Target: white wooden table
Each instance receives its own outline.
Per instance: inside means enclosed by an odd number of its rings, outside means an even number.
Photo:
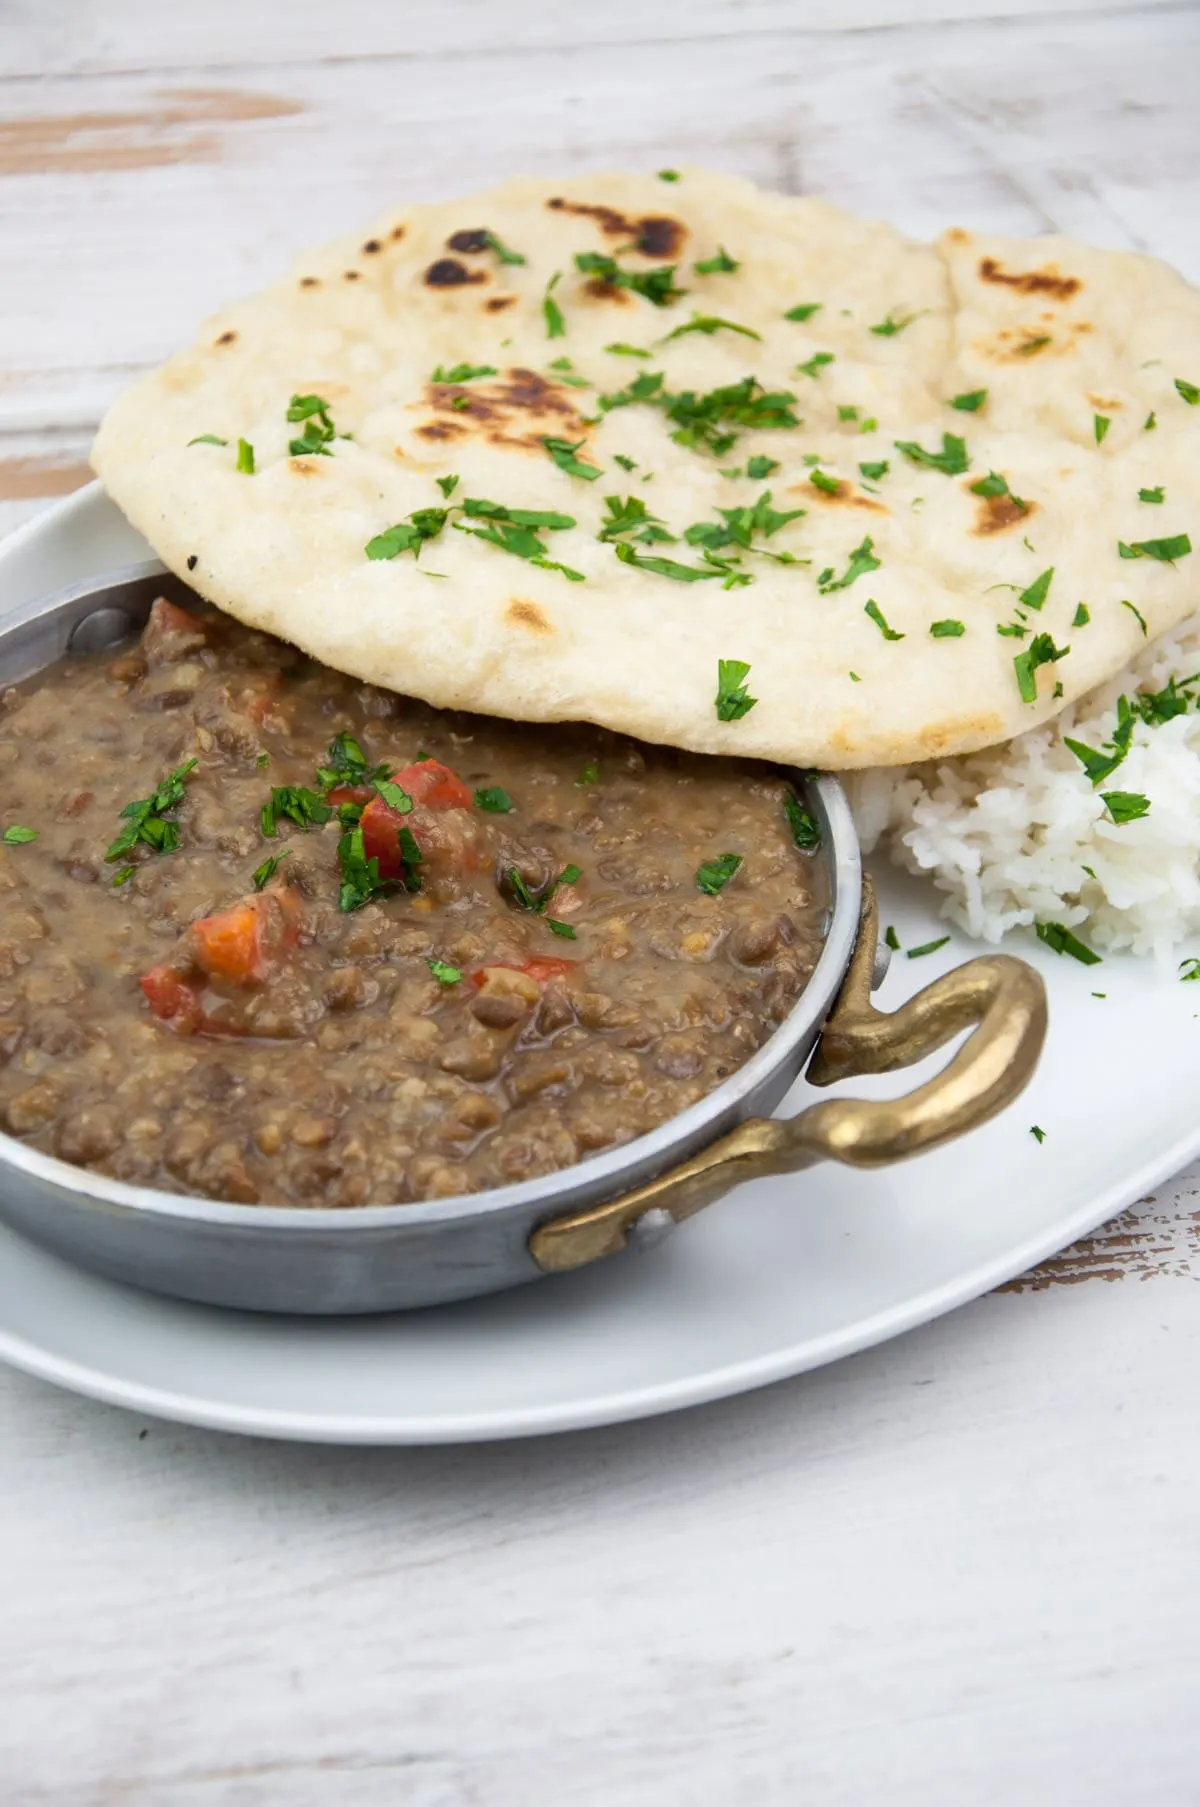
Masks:
[[[418,1452],[350,1452],[257,1444],[150,1423],[0,1373],[0,1802],[169,1807],[415,1803],[422,1807],[760,1807],[764,1803],[1171,1807],[1200,1800],[1200,1654],[1198,1169],[1034,1274],[905,1340],[768,1392],[665,1420],[525,1445]],[[705,161],[887,215],[920,234],[953,220],[1026,233],[1052,228],[1163,253],[1200,281],[1199,16],[1194,8],[1034,0],[660,0],[659,5],[295,0],[8,0],[0,9],[0,529],[80,483],[96,416],[132,373],[163,355],[223,298],[269,278],[298,244],[339,230],[404,194],[464,190],[520,170]]]

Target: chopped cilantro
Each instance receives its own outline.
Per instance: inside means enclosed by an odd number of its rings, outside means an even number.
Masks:
[[[724,525],[713,522],[696,523],[685,530],[684,538],[688,543],[701,545],[715,552],[731,544],[751,551],[754,535],[770,538],[782,527],[805,514],[805,510],[776,511],[771,506],[771,491],[764,491],[753,505],[730,509],[717,509]],[[768,554],[785,562],[791,562],[790,555]]]
[[[611,354],[642,359],[648,359],[652,357],[651,351],[623,342],[613,342],[604,347],[605,351]]]
[[[1030,1132],[1040,1145],[1044,1142],[1046,1133],[1041,1126],[1035,1124],[1030,1127]]]
[[[547,916],[546,920],[548,928],[557,936],[573,940],[577,940],[577,933],[574,927],[567,922]]]
[[[391,882],[380,878],[378,858],[366,858],[363,830],[356,826],[341,836],[338,843],[338,855],[340,878],[338,903],[341,911],[348,913],[360,908],[373,898],[392,890]]]
[[[1094,438],[1098,445],[1103,443],[1111,425],[1111,418],[1098,413],[1093,415]]]
[[[1177,392],[1186,403],[1193,406],[1200,402],[1200,386],[1177,377],[1174,381]]]
[[[1193,699],[1188,693],[1200,680],[1200,674],[1194,674],[1186,678],[1178,679],[1172,675],[1162,690],[1157,692],[1144,692],[1135,696],[1133,706],[1140,718],[1148,725],[1157,726],[1186,713]]]
[[[907,950],[906,958],[910,959],[923,957],[938,951],[950,942],[951,937],[947,935],[938,939]]]
[[[896,641],[903,639],[906,635],[891,628],[888,624],[877,603],[872,599],[866,603],[864,611],[880,630],[885,640]]]
[[[1050,567],[1041,573],[1018,597],[1019,604],[1040,611],[1046,599],[1054,574],[1055,567]]]
[[[784,794],[783,805],[784,815],[796,846],[802,851],[810,852],[821,844],[820,829],[814,818],[791,789]]]
[[[660,518],[650,513],[642,499],[633,495],[623,499],[615,495],[604,498],[607,512],[597,538],[602,541],[612,541],[625,534],[630,534],[642,543],[675,543],[676,538],[662,526]]]
[[[561,308],[553,297],[553,290],[561,278],[561,271],[557,271],[550,279],[543,296],[542,309],[547,338],[551,340],[566,336],[566,327]]]
[[[1028,647],[1014,658],[1014,668],[1022,701],[1030,705],[1037,701],[1036,670],[1041,666],[1054,663],[1067,655],[1070,647],[1058,649],[1051,636],[1045,632],[1035,636]]]
[[[1157,425],[1156,416],[1155,412],[1151,411],[1144,422],[1143,431],[1155,430]]]
[[[1120,606],[1126,607],[1136,619],[1144,637],[1148,636],[1147,624],[1143,615],[1132,602],[1127,599],[1121,599]]]
[[[291,855],[291,849],[287,849],[269,856],[252,872],[252,882],[256,892],[261,892],[270,880],[274,877],[281,862]]]
[[[697,262],[693,266],[695,272],[702,275],[737,272],[740,263],[732,257],[722,245],[713,257]]]
[[[765,455],[756,455],[749,458],[746,467],[746,476],[751,479],[762,480],[769,477],[780,468],[779,462]]]
[[[805,363],[796,366],[797,373],[805,375],[814,380],[818,379],[822,369],[835,361],[835,354],[824,351],[818,351]]]
[[[859,463],[858,468],[862,476],[869,481],[879,481],[887,474],[890,467],[888,461],[872,461]]]
[[[577,525],[574,517],[552,511],[521,510],[480,498],[469,498],[462,504],[465,515],[490,521],[489,525],[473,526],[461,521],[451,523],[454,529],[485,541],[514,556],[524,559],[538,567],[558,571],[572,581],[584,581],[584,575],[546,557],[546,547],[537,535],[540,529],[563,530]]]
[[[1200,957],[1191,957],[1179,962],[1179,968],[1181,982],[1191,982],[1200,980]]]
[[[364,550],[367,558],[374,561],[389,560],[407,552],[412,552],[414,559],[419,559],[421,547],[426,541],[437,537],[444,528],[449,511],[443,508],[429,507],[413,511],[405,522],[398,523],[375,536],[368,542]]]
[[[725,853],[701,864],[696,873],[696,885],[702,892],[714,896],[720,892],[737,871],[743,862],[743,856],[731,853]]]
[[[570,862],[554,877],[539,890],[531,890],[519,869],[515,867],[509,868],[507,875],[508,886],[514,900],[520,908],[544,915],[549,903],[561,885],[573,885],[582,876],[580,867]],[[563,928],[555,928],[554,932],[561,933]],[[568,938],[575,939],[573,930]]]
[[[820,310],[823,304],[817,303],[799,304],[786,312],[783,317],[790,321],[803,322],[809,319]]]
[[[1150,504],[1162,504],[1165,499],[1165,490],[1163,486],[1157,486],[1152,488],[1140,488],[1138,494],[1140,502]]]
[[[213,434],[203,434],[195,437],[186,442],[188,447],[198,444],[208,444],[220,447],[227,447],[230,441]]]
[[[314,826],[320,826],[332,818],[334,810],[317,791],[303,786],[272,787],[267,803],[263,804],[260,814],[260,823],[263,836],[275,838],[279,819],[287,819],[305,831]]]
[[[121,858],[139,844],[147,845],[154,853],[165,854],[179,846],[179,828],[177,822],[168,818],[167,812],[176,810],[184,800],[186,779],[198,763],[194,757],[173,770],[163,779],[149,798],[129,803],[119,812],[126,825],[105,852],[105,862],[113,862]]]
[[[614,454],[614,460],[628,472],[631,472],[637,468],[637,462],[625,455],[619,454]]]
[[[1069,955],[1085,966],[1090,966],[1101,963],[1101,957],[1079,940],[1065,924],[1050,922],[1044,922],[1034,925],[1038,939],[1057,953]]]
[[[426,962],[433,976],[440,985],[449,987],[459,983],[463,977],[460,969],[448,963],[433,957],[426,957]]]
[[[1112,737],[1105,745],[1108,751],[1098,751],[1073,738],[1064,737],[1064,744],[1080,762],[1093,787],[1097,787],[1117,769],[1127,755],[1137,715],[1125,695],[1118,699],[1118,723]]]
[[[444,497],[448,499],[453,493],[460,480],[456,474],[435,479]]]
[[[527,261],[525,256],[504,245],[494,232],[487,230],[484,235],[488,246],[495,254],[502,265],[513,266],[525,265]]]
[[[748,696],[744,681],[750,673],[750,665],[742,661],[721,659],[718,663],[718,686],[715,702],[718,721],[728,722],[742,719],[756,704],[758,699]]]
[[[706,568],[690,566],[665,558],[644,556],[637,553],[632,545],[623,540],[614,542],[614,548],[618,559],[622,562],[664,577],[683,582],[693,582],[728,576],[727,569],[718,564]]]
[[[575,255],[575,266],[581,273],[591,276],[616,288],[629,290],[640,295],[657,307],[665,307],[686,293],[675,285],[674,281],[677,265],[665,265],[644,271],[631,271],[620,266],[614,258],[602,253],[582,252]]]
[[[1011,490],[1006,478],[997,472],[989,470],[987,475],[968,486],[971,493],[987,498],[1008,496],[1016,508],[1023,514],[1028,512],[1028,504]]]
[[[1192,549],[1189,535],[1185,533],[1167,537],[1130,543],[1118,542],[1118,550],[1121,557],[1128,559],[1147,557],[1163,562],[1171,563],[1191,553]]]
[[[386,762],[370,767],[359,743],[348,731],[340,731],[332,739],[326,753],[324,765],[316,770],[317,783],[326,791],[341,786],[379,785],[379,781],[388,777],[390,767]],[[412,808],[411,801],[404,805],[392,804],[403,809]]]
[[[870,536],[866,536],[858,547],[851,552],[846,572],[839,578],[835,578],[832,569],[822,572],[818,579],[818,588],[822,595],[850,587],[859,577],[881,567],[881,561],[873,555],[873,542]]]
[[[5,846],[16,846],[30,843],[38,839],[38,831],[16,824],[6,827],[1,838]]]
[[[663,397],[668,419],[678,428],[671,436],[674,442],[687,447],[705,447],[720,457],[736,442],[736,433],[718,431],[719,427],[730,425],[750,429],[795,428],[799,423],[790,405],[797,398],[789,391],[765,392],[754,377],[748,376],[738,383],[721,387],[700,395],[690,391]]]
[[[966,632],[964,623],[956,619],[942,619],[932,623],[929,630],[932,637],[946,637],[955,638],[964,636]]]
[[[440,364],[436,367],[430,380],[436,384],[459,385],[481,377],[499,374],[496,367],[484,365],[475,366],[467,363],[459,363],[447,370]]]
[[[475,789],[474,801],[477,808],[488,813],[510,813],[515,807],[511,797],[502,786]]]
[[[1102,799],[1108,809],[1114,824],[1120,825],[1143,818],[1150,813],[1150,800],[1142,794],[1120,791],[1100,792]]]
[[[810,473],[809,482],[824,493],[835,495],[840,494],[841,484],[839,480],[830,476],[820,469],[813,469]]]
[[[289,440],[289,452],[292,456],[315,455],[328,456],[330,444],[338,435],[329,410],[331,405],[322,397],[315,394],[303,395],[293,394],[287,408],[286,419],[291,423],[305,422],[303,436]]]
[[[954,410],[973,413],[979,411],[985,403],[989,391],[985,388],[979,390],[961,393],[951,399],[949,404]]]
[[[243,438],[239,437],[237,442],[236,471],[242,474],[255,474],[255,456],[253,446]]]
[[[593,785],[599,782],[600,774],[598,761],[592,760],[586,765],[574,781],[575,785],[581,788]]]
[[[1086,625],[1090,622],[1090,612],[1087,604],[1081,601],[1078,605],[1072,621],[1072,626],[1077,628]]]
[[[693,313],[690,321],[673,329],[661,342],[665,344],[695,331],[710,337],[720,330],[726,330],[761,341],[761,335],[754,330],[718,316]]]
[[[574,455],[586,441],[582,439],[573,443],[561,438],[543,436],[542,443],[558,468],[569,475],[579,477],[589,481],[595,480],[603,474],[600,467],[577,459]]]
[[[661,181],[672,184],[680,181],[681,177],[679,172],[673,169],[668,168],[657,171],[658,177]]]
[[[867,328],[872,334],[883,337],[889,337],[894,336],[903,330],[919,316],[915,313],[897,318],[890,310],[884,321]]]
[[[848,404],[839,404],[837,410],[839,420],[846,422],[857,421],[859,416],[859,410],[857,406]]]
[[[914,442],[895,442],[897,449],[916,464],[940,470],[948,476],[961,475],[969,469],[969,459],[965,442],[961,437],[943,433],[941,452],[929,452]]]
[[[891,951],[900,951],[901,945],[897,931],[893,925],[888,925],[884,933],[884,938],[885,944]]]
[[[400,814],[409,814],[414,807],[413,798],[401,786],[389,779],[383,778],[374,783],[377,794],[388,807]]]

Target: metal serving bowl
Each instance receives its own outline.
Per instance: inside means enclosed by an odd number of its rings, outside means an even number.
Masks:
[[[986,1121],[1020,1094],[1035,1067],[1046,1029],[1043,982],[1025,962],[1003,955],[983,955],[944,975],[890,1016],[873,1009],[869,993],[879,978],[875,911],[845,794],[834,778],[793,773],[821,826],[830,905],[826,942],[813,975],[787,1020],[729,1080],[647,1136],[534,1180],[457,1198],[333,1210],[238,1205],[139,1187],[82,1170],[0,1134],[0,1215],[19,1230],[86,1267],[155,1291],[235,1308],[310,1314],[366,1313],[427,1306],[494,1292],[655,1240],[740,1180],[834,1159],[864,1168],[882,1165],[939,1145]],[[25,679],[67,653],[100,653],[141,627],[156,594],[188,599],[188,590],[153,561],[119,570],[13,611],[0,633],[0,684]],[[908,1066],[970,1027],[974,1030],[941,1074],[900,1100],[825,1100],[786,1122],[768,1117],[803,1069],[815,1085]]]

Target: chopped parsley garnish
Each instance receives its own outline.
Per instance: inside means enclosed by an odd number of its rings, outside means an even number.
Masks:
[[[1120,825],[1143,818],[1150,813],[1150,800],[1142,794],[1120,791],[1100,792],[1102,799],[1108,809],[1114,824]]]
[[[477,808],[488,813],[509,813],[514,810],[515,806],[510,796],[502,786],[475,789],[474,801]]]
[[[6,828],[0,838],[5,846],[16,846],[30,843],[38,839],[38,832],[28,827],[14,824]]]
[[[730,544],[751,551],[754,535],[770,538],[787,523],[804,515],[806,510],[776,511],[771,506],[771,491],[764,491],[752,506],[717,510],[724,524],[703,522],[694,524],[685,530],[684,539],[690,544],[701,545],[712,551],[718,551]]]
[[[653,355],[650,351],[625,342],[613,342],[604,347],[605,351],[614,355],[626,356],[641,359],[649,359]]]
[[[260,814],[260,824],[263,835],[270,839],[276,837],[278,821],[282,818],[290,821],[305,831],[314,826],[321,826],[333,816],[334,810],[317,791],[303,786],[272,787],[268,801],[263,804]]]
[[[399,785],[390,779],[382,778],[375,782],[376,793],[388,807],[400,814],[409,814],[414,806],[413,797]]]
[[[1137,715],[1125,695],[1118,698],[1118,724],[1111,739],[1104,744],[1108,751],[1098,751],[1073,738],[1064,737],[1064,744],[1079,761],[1094,788],[1104,782],[1122,763],[1128,752]]]
[[[1028,504],[1011,490],[1006,478],[1000,474],[990,470],[987,475],[968,486],[971,493],[987,498],[1008,496],[1016,508],[1022,513],[1028,513]]]
[[[976,391],[962,393],[952,398],[949,404],[951,408],[960,411],[973,413],[979,411],[986,401],[988,390],[984,388]]]
[[[1200,386],[1176,377],[1174,384],[1178,393],[1187,404],[1193,406],[1200,402]]]
[[[1177,535],[1131,543],[1118,542],[1118,550],[1121,557],[1126,559],[1149,557],[1162,562],[1171,563],[1191,553],[1192,547],[1189,535],[1185,533]]]
[[[877,603],[872,599],[866,603],[864,611],[880,630],[885,640],[892,641],[898,641],[905,637],[904,633],[891,629]]]
[[[287,408],[286,419],[291,423],[305,422],[303,435],[288,442],[291,456],[314,455],[330,455],[329,448],[337,433],[329,411],[330,405],[323,397],[313,394],[302,396],[294,393]]]
[[[544,915],[548,905],[561,885],[573,885],[582,876],[580,867],[570,862],[538,891],[531,890],[519,869],[515,867],[510,868],[507,874],[508,884],[514,900],[520,908]],[[550,925],[556,933],[561,933],[566,925],[556,927],[552,919]],[[568,938],[576,938],[572,930]]]
[[[386,762],[370,767],[359,743],[348,731],[340,731],[332,739],[325,755],[325,764],[316,771],[317,782],[325,792],[339,786],[379,786],[379,780],[387,778],[390,768]],[[411,808],[411,800],[405,805],[392,805],[404,809]]]
[[[496,255],[500,264],[508,266],[518,266],[525,265],[527,261],[525,256],[504,245],[494,232],[487,230],[484,235],[487,245]]]
[[[755,455],[748,459],[745,473],[748,479],[761,480],[769,477],[780,468],[779,462],[765,455]]]
[[[1111,418],[1098,413],[1093,415],[1094,438],[1098,445],[1103,443],[1111,425]]]
[[[1200,957],[1191,957],[1179,962],[1180,982],[1190,982],[1200,980]]]
[[[340,878],[338,903],[341,911],[347,913],[353,912],[378,896],[388,894],[392,888],[392,881],[380,879],[378,858],[366,858],[363,830],[356,825],[341,836],[338,843],[338,855]]]
[[[208,444],[227,448],[229,441],[214,434],[203,434],[195,437],[186,442],[188,447],[198,444]]]
[[[667,168],[658,171],[657,173],[660,180],[667,183],[678,183],[681,179],[680,173],[676,170]]]
[[[728,567],[718,563],[707,567],[688,566],[673,560],[659,557],[648,557],[638,554],[632,545],[622,539],[613,543],[617,558],[622,562],[664,577],[683,582],[693,582],[729,576]]]
[[[1156,416],[1155,412],[1151,411],[1144,422],[1143,427],[1143,431],[1155,430],[1157,425]]]
[[[1101,963],[1101,957],[1079,940],[1065,924],[1051,922],[1045,922],[1034,925],[1038,939],[1058,954],[1071,956],[1086,967]]]
[[[883,337],[889,337],[894,336],[903,330],[917,318],[916,313],[896,318],[890,310],[883,322],[870,326],[868,330],[875,335]]]
[[[586,441],[569,442],[564,439],[543,435],[542,443],[558,468],[567,474],[591,481],[603,475],[600,467],[577,459],[574,455]]]
[[[737,272],[740,263],[732,257],[722,245],[713,257],[697,262],[693,266],[695,272],[702,275]]]
[[[1077,628],[1086,625],[1090,622],[1090,612],[1087,604],[1081,601],[1078,605],[1072,621],[1072,626]]]
[[[1120,605],[1127,608],[1137,621],[1143,637],[1148,637],[1148,628],[1144,616],[1130,600],[1121,598]]]
[[[614,258],[602,253],[585,252],[576,254],[574,259],[577,270],[620,289],[626,289],[638,294],[658,307],[666,306],[687,292],[674,284],[677,265],[664,265],[645,271],[632,271],[624,269]]]
[[[717,316],[694,313],[690,321],[676,328],[665,336],[661,343],[667,343],[695,331],[711,337],[719,330],[727,330],[761,341],[761,334],[732,321]]]
[[[562,920],[547,917],[546,922],[551,932],[560,937],[573,940],[577,940],[577,932],[573,926]]]
[[[893,925],[888,925],[885,931],[884,936],[885,945],[892,951],[900,951],[901,945],[897,931]]]
[[[553,297],[553,290],[561,278],[561,270],[550,278],[543,296],[542,311],[546,329],[546,335],[550,340],[566,336],[566,327],[561,308]]]
[[[932,623],[929,630],[932,637],[946,637],[955,638],[964,636],[966,632],[965,624],[960,620],[954,619],[942,619]]]
[[[415,559],[419,559],[421,547],[427,541],[435,538],[443,531],[449,512],[446,508],[429,507],[413,511],[405,521],[388,528],[368,541],[364,550],[367,558],[374,561],[389,560],[410,551]]]
[[[783,317],[790,321],[803,322],[808,320],[820,310],[823,304],[817,303],[810,303],[806,304],[799,304],[786,312]]]
[[[577,526],[576,518],[558,511],[546,510],[530,510],[515,508],[483,498],[468,498],[462,505],[463,513],[473,518],[484,518],[507,522],[533,529],[566,530]]]
[[[275,875],[281,862],[292,854],[290,849],[268,856],[252,873],[252,882],[256,892],[261,892]]]
[[[915,464],[939,470],[948,476],[961,475],[969,469],[969,458],[965,442],[960,436],[943,434],[941,452],[929,452],[915,442],[895,442],[897,448]]]
[[[574,370],[572,361],[564,356],[551,361],[549,368],[555,372],[559,381],[569,386],[580,388],[587,388],[592,386],[586,379],[570,373]]]
[[[758,699],[748,696],[744,681],[749,674],[751,666],[743,661],[720,659],[718,663],[718,688],[715,700],[717,719],[726,722],[742,719],[756,704]]]
[[[1039,1144],[1043,1143],[1045,1139],[1046,1133],[1041,1126],[1035,1124],[1030,1127],[1030,1132]]]
[[[839,420],[846,422],[858,420],[859,411],[858,406],[846,404],[839,404],[837,410]]]
[[[1019,594],[1018,604],[1040,611],[1044,604],[1054,575],[1054,566],[1044,571],[1023,591]]]
[[[814,850],[821,842],[820,830],[814,818],[793,791],[789,790],[784,794],[783,805],[784,815],[797,848],[806,852]]]
[[[1024,356],[1033,356],[1052,341],[1049,335],[1039,335],[1027,339],[1024,343],[1016,348],[1018,354]]]
[[[427,957],[426,962],[433,976],[441,986],[452,986],[459,983],[463,977],[460,969],[448,963],[433,957]]]
[[[951,941],[951,937],[947,935],[938,939],[907,950],[907,959],[919,958],[937,952]]]
[[[563,530],[577,525],[574,517],[557,512],[515,509],[480,498],[469,498],[462,504],[465,515],[487,520],[493,524],[475,527],[459,520],[452,524],[454,529],[485,541],[514,556],[524,559],[537,567],[559,571],[571,581],[584,581],[584,575],[545,556],[547,549],[538,536],[540,529]]]
[[[832,568],[822,572],[818,578],[818,589],[823,595],[849,587],[860,577],[881,567],[881,561],[873,555],[873,542],[870,536],[866,536],[858,547],[851,552],[846,572],[839,578],[835,577]]]
[[[798,374],[803,374],[814,380],[818,379],[822,369],[835,361],[835,354],[824,351],[817,351],[808,361],[797,366],[796,370]]]
[[[711,896],[717,895],[734,875],[743,863],[743,856],[731,853],[725,853],[701,864],[696,873],[696,884],[698,889]]]
[[[179,823],[168,818],[168,812],[177,809],[184,799],[186,779],[198,763],[194,757],[169,773],[156,788],[150,798],[129,803],[119,812],[127,825],[107,848],[105,862],[114,862],[128,853],[138,844],[147,845],[154,853],[165,854],[179,846]]]
[[[830,476],[825,472],[819,469],[813,469],[810,473],[809,482],[824,493],[835,495],[840,494],[841,484],[839,480]]]
[[[484,365],[475,366],[467,363],[459,363],[448,369],[439,364],[435,369],[430,380],[435,384],[452,385],[462,384],[479,378],[498,374],[496,367]]]
[[[435,479],[438,486],[444,497],[448,499],[452,495],[460,480],[456,474]]]
[[[790,406],[797,398],[789,391],[766,392],[753,376],[701,395],[689,390],[675,396],[665,391],[663,373],[641,372],[624,390],[598,398],[602,412],[641,402],[664,408],[669,421],[678,429],[672,436],[675,443],[689,447],[702,447],[721,457],[736,443],[737,433],[719,429],[731,427],[746,429],[796,428],[799,423]]]
[[[889,461],[871,461],[859,463],[858,468],[862,476],[869,481],[879,481],[889,472]]]
[[[239,437],[237,442],[236,471],[242,474],[255,474],[255,456],[253,447],[246,439]]]
[[[626,534],[643,543],[675,543],[676,539],[661,523],[660,518],[650,513],[642,499],[633,495],[625,498],[614,495],[604,498],[607,512],[597,538],[603,542],[612,541]]]
[[[637,461],[632,459],[625,455],[619,454],[614,454],[614,460],[624,469],[628,472],[631,472],[637,468]]]
[[[418,869],[422,859],[421,850],[412,832],[406,827],[401,827],[398,831],[398,840],[401,856],[406,868],[402,881],[406,890],[411,893],[419,891],[421,882]]]
[[[574,781],[575,785],[581,788],[593,785],[599,782],[600,774],[598,761],[592,759],[583,769]]]
[[[1162,504],[1165,499],[1165,489],[1162,485],[1151,488],[1140,488],[1138,494],[1140,502],[1150,504]]]
[[[1186,713],[1194,698],[1188,694],[1200,681],[1200,673],[1182,679],[1170,678],[1162,690],[1157,692],[1143,692],[1135,696],[1133,706],[1139,716],[1147,725],[1157,726]]]
[[[1030,705],[1037,701],[1036,671],[1041,666],[1054,663],[1066,656],[1070,648],[1058,649],[1049,633],[1042,633],[1035,636],[1028,647],[1013,658],[1014,668],[1022,701]]]

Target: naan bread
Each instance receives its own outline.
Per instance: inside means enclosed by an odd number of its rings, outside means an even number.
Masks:
[[[1139,647],[1200,607],[1200,561],[1179,553],[1177,538],[1200,528],[1200,296],[1162,263],[1055,239],[1011,240],[953,230],[932,248],[817,201],[764,193],[733,177],[686,170],[675,183],[630,173],[520,182],[460,201],[397,210],[363,235],[306,255],[292,277],[210,321],[196,345],[134,385],[104,419],[93,461],[109,492],[169,565],[225,610],[360,678],[441,704],[527,720],[587,719],[655,741],[834,768],[906,763],[989,745],[1036,724],[1122,667]],[[457,478],[450,505],[477,501],[570,517],[572,527],[539,529],[543,566],[463,529],[497,532],[495,518],[454,507],[438,535],[391,558],[368,558],[366,545],[419,510],[448,506],[436,480]],[[766,405],[776,424],[739,426],[725,411],[702,444],[678,443],[687,401],[752,377],[750,420],[764,391],[795,398]],[[682,537],[691,526],[719,541],[723,511],[750,509],[769,491],[750,549],[717,543],[718,576],[686,582],[627,561],[630,554],[704,570],[704,546]],[[599,540],[610,498],[636,498],[679,541]],[[674,265],[680,295],[665,304],[575,259],[592,252],[641,275]],[[718,661],[748,663],[749,711],[718,719]],[[603,472],[595,481],[560,468],[543,443],[551,437]],[[600,400],[661,372],[654,396],[605,409]],[[286,420],[293,396],[320,396],[329,412],[306,423]],[[331,421],[326,453],[289,455],[289,443]],[[1120,555],[1119,546],[1176,540],[1176,559]],[[255,474],[236,469],[237,440],[253,445]],[[1013,661],[1035,647],[1049,658],[1020,674]],[[898,441],[939,457],[949,471],[898,450]],[[456,365],[491,366],[494,373],[450,380]],[[746,474],[751,458],[778,464],[765,478]],[[986,389],[974,412],[949,404]]]

